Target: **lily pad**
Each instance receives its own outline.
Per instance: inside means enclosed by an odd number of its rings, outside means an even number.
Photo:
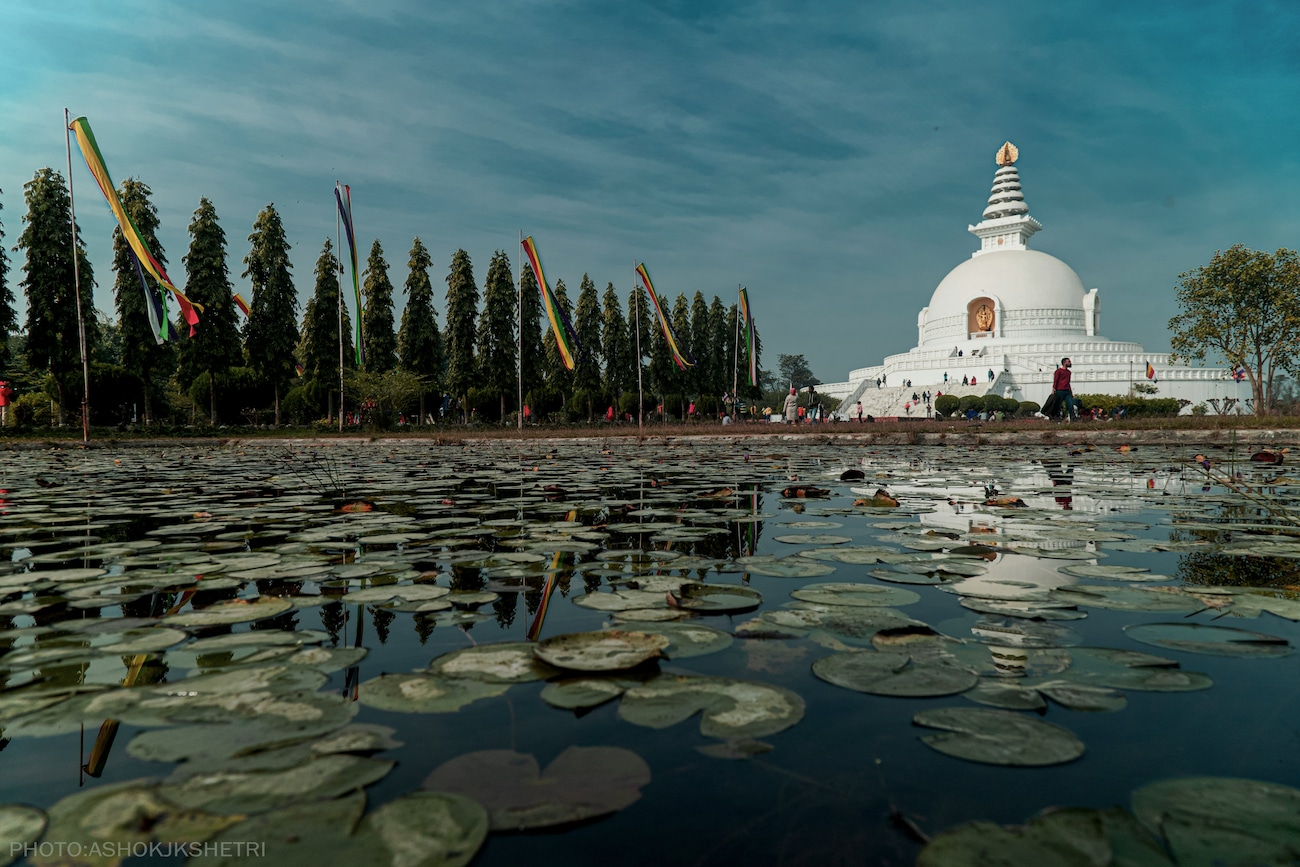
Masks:
[[[834,567],[795,555],[783,558],[765,557],[747,557],[736,561],[748,572],[769,577],[790,578],[814,578],[831,574],[835,571]]]
[[[294,802],[328,800],[382,779],[395,766],[395,762],[340,754],[320,756],[304,764],[283,770],[260,772],[219,772],[193,775],[181,781],[164,783],[157,791],[160,798],[186,810],[204,810],[219,814],[243,814],[265,812]]]
[[[568,824],[621,810],[636,802],[651,778],[649,766],[636,754],[623,748],[570,746],[541,772],[536,757],[508,750],[486,750],[462,755],[436,768],[422,784],[425,789],[467,796],[487,808],[491,830],[520,830]]]
[[[1132,793],[1133,813],[1149,831],[1164,839],[1178,864],[1288,865],[1300,861],[1300,790],[1276,783],[1223,777],[1191,777],[1161,781],[1145,786]]]
[[[1074,605],[1128,611],[1193,613],[1205,606],[1194,597],[1174,588],[1163,591],[1153,589],[1106,585],[1074,585],[1052,589],[1051,594],[1056,600]]]
[[[562,669],[578,671],[613,671],[629,669],[649,660],[659,657],[670,642],[666,636],[644,632],[608,630],[595,632],[574,633],[556,636],[540,642],[535,646],[534,653],[541,660]]]
[[[189,627],[205,627],[255,621],[279,615],[293,607],[289,599],[263,596],[252,600],[237,599],[218,602],[202,609],[197,609],[165,617],[162,622],[169,626]]]
[[[724,650],[731,646],[734,640],[731,635],[723,631],[699,623],[623,622],[619,627],[632,631],[662,635],[669,639],[669,643],[662,652],[667,658],[676,660],[706,655]]]
[[[747,587],[725,584],[686,583],[681,585],[674,597],[677,606],[694,612],[708,614],[739,613],[753,610],[762,603],[762,595],[757,591]]]
[[[412,713],[451,713],[477,700],[502,695],[509,687],[509,683],[490,683],[462,678],[442,677],[417,672],[406,674],[385,674],[359,685],[359,700],[362,704],[384,710]]]
[[[489,683],[520,683],[546,679],[558,673],[556,669],[537,659],[533,652],[534,645],[527,642],[510,642],[474,646],[436,657],[427,668],[431,674],[457,678],[466,678]]]
[[[976,684],[978,677],[970,671],[933,654],[915,656],[909,653],[865,650],[835,654],[818,660],[812,666],[813,673],[823,680],[848,689],[878,695],[917,697],[941,696],[964,692]]]
[[[47,822],[45,813],[36,808],[20,804],[0,804],[0,840],[8,844],[7,851],[0,849],[0,866],[12,863],[16,854],[13,849],[34,842],[40,838],[46,827]]]
[[[1061,764],[1074,760],[1085,752],[1084,744],[1068,729],[1011,711],[970,708],[941,708],[919,712],[913,718],[914,724],[929,728],[940,729],[942,733],[922,736],[922,742],[940,752],[969,761],[997,765],[1034,767]]]
[[[666,728],[702,712],[700,730],[705,736],[726,739],[743,739],[769,736],[793,726],[803,718],[805,704],[800,696],[786,689],[771,685],[723,678],[679,675],[661,675],[655,679],[627,690],[619,707],[619,716],[628,722],[652,728]]]
[[[1147,644],[1174,650],[1220,656],[1245,657],[1276,657],[1289,655],[1293,649],[1286,639],[1267,634],[1227,627],[1188,622],[1179,622],[1130,625],[1123,628],[1127,635],[1135,640]]]
[[[921,597],[915,592],[898,588],[889,588],[871,584],[859,583],[817,583],[806,585],[791,593],[792,597],[804,601],[829,605],[836,605],[856,607],[885,607],[909,605],[919,601]]]

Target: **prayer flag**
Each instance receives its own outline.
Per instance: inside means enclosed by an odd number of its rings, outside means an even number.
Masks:
[[[356,316],[354,323],[355,360],[358,366],[362,364],[364,360],[362,321],[363,308],[359,284],[357,247],[356,247],[350,197],[350,187],[336,181],[335,196],[348,244],[349,249],[356,308]],[[341,266],[342,254],[340,250],[340,268]]]
[[[1152,364],[1148,361],[1146,365],[1146,377],[1154,382],[1158,382],[1155,369]]]
[[[238,307],[247,319],[251,314],[250,308],[247,302],[240,293],[234,293],[233,298]]]
[[[531,236],[527,236],[521,243],[538,283],[543,305],[552,330],[563,365],[569,371],[575,370],[577,353],[581,351],[576,338],[576,332],[563,308],[545,280],[536,246]]]
[[[671,352],[675,364],[681,369],[695,366],[694,359],[680,348],[670,320],[655,291],[643,262],[635,267],[636,274],[640,277],[658,317],[664,337]]]
[[[758,387],[758,374],[756,350],[756,325],[750,309],[747,291],[743,286],[739,291],[739,311],[741,318],[741,326],[748,355],[748,373],[750,386]]]

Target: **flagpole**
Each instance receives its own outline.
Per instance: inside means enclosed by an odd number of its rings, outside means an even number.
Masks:
[[[738,350],[740,317],[743,310],[738,302],[737,308],[736,325],[733,346],[733,384],[732,395],[735,408],[738,408]],[[738,285],[738,298],[741,287]]]
[[[517,430],[522,431],[523,415],[522,362],[522,346],[523,334],[522,330],[523,316],[522,250],[523,239],[522,228],[519,232],[519,246],[516,251],[518,276],[519,280],[517,320],[518,324],[517,347],[517,396],[518,400],[517,425]]]
[[[70,203],[70,215],[75,296],[78,326],[79,346],[83,370],[83,391],[81,403],[81,414],[83,433],[83,443],[88,442],[88,364],[85,332],[80,289],[77,238],[70,144],[70,119],[68,110],[65,106],[65,143],[67,154],[68,184]]]
[[[636,349],[636,362],[638,378],[638,428],[639,436],[644,436],[643,423],[643,397],[642,374],[642,360],[640,342],[640,328],[639,309],[640,291],[636,285],[637,280],[636,263],[635,257],[633,261],[634,269],[634,293]]]
[[[338,327],[340,400],[338,410],[338,431],[343,434],[344,392],[344,362],[343,325],[343,313],[344,305],[342,289],[342,279],[343,267],[341,255],[341,241],[339,203],[339,181],[336,180],[336,245],[338,266],[336,274],[336,280],[338,288]]]

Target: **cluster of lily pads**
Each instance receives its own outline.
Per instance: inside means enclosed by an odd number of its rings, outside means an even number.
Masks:
[[[987,764],[1042,768],[1079,759],[1086,746],[1068,727],[1042,718],[1054,705],[1075,712],[1119,712],[1130,693],[1208,690],[1211,677],[1135,647],[1087,646],[1072,623],[1095,609],[1156,614],[1160,620],[1127,624],[1114,643],[1238,658],[1282,657],[1293,651],[1285,636],[1225,625],[1221,618],[1300,620],[1295,590],[1189,582],[1105,561],[1109,552],[1210,552],[1217,556],[1300,560],[1300,544],[1286,518],[1246,497],[1250,520],[1223,521],[1224,509],[1242,506],[1240,490],[1200,491],[1194,468],[1139,465],[1131,455],[1077,455],[1065,486],[1087,511],[1061,512],[1062,465],[1031,471],[1011,452],[961,463],[958,475],[905,455],[826,446],[752,453],[745,445],[638,448],[567,442],[538,453],[500,445],[436,451],[424,445],[93,450],[17,454],[4,473],[0,519],[0,728],[7,740],[97,732],[88,772],[102,771],[119,725],[142,729],[124,747],[133,758],[172,765],[168,776],[86,787],[43,810],[19,804],[0,807],[0,838],[24,841],[265,840],[279,859],[415,864],[466,864],[492,831],[516,831],[578,822],[630,807],[652,779],[646,760],[621,746],[571,745],[543,769],[536,757],[506,749],[469,752],[432,769],[422,788],[368,809],[365,788],[388,775],[402,731],[354,719],[365,713],[448,714],[526,683],[541,683],[540,700],[552,709],[583,712],[608,704],[625,724],[662,730],[697,717],[705,756],[752,760],[805,717],[805,700],[785,685],[693,672],[681,660],[782,642],[826,650],[810,664],[815,678],[869,696],[962,700],[913,714],[921,743],[950,757]],[[1181,864],[1193,813],[1158,813],[1146,788],[1134,796],[1134,814],[1063,811],[1015,828],[956,829],[931,843],[924,863],[955,864],[987,844],[1025,847],[1149,846]],[[479,642],[435,657],[421,670],[360,677],[368,646],[339,640],[345,607],[369,610],[378,630],[409,622],[417,634],[512,622],[522,601],[541,640]],[[978,619],[937,629],[903,610],[949,593]],[[1136,535],[1150,526],[1105,510],[1173,510],[1171,484],[1197,495],[1179,498],[1170,541]],[[542,619],[552,596],[570,601],[595,629],[557,634]],[[1269,811],[1297,796],[1287,787],[1245,783]],[[850,462],[859,478],[839,479]]]

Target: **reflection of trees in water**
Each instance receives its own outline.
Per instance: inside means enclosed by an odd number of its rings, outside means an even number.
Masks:
[[[345,620],[345,614],[343,604],[336,601],[325,604],[319,607],[319,614],[322,625],[329,635],[332,646],[338,647]]]
[[[1205,544],[1204,548],[1180,554],[1175,576],[1186,584],[1209,586],[1237,586],[1285,588],[1300,585],[1300,561],[1284,558],[1224,553],[1222,548],[1244,537],[1268,539],[1267,535],[1233,531],[1232,523],[1272,523],[1268,509],[1240,504],[1225,504],[1217,508],[1211,517],[1216,522],[1194,527],[1176,527],[1170,529],[1169,538],[1171,542],[1193,542]],[[1170,516],[1176,521],[1205,521],[1205,515],[1174,512]]]
[[[501,593],[492,604],[497,624],[503,628],[508,627],[513,624],[517,607],[519,593]]]
[[[381,645],[386,644],[389,636],[389,626],[396,617],[395,613],[388,609],[375,606],[369,608],[371,615],[372,622]]]
[[[426,644],[428,639],[433,633],[435,626],[435,621],[433,617],[419,614],[415,614],[413,619],[415,630],[421,645]]]
[[[471,567],[453,564],[450,568],[450,586],[453,591],[480,591],[486,586],[486,580],[483,569],[479,567]]]

